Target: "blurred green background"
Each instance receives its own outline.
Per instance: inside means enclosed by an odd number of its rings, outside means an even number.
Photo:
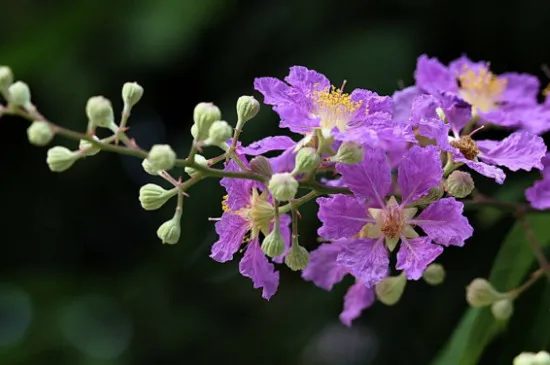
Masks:
[[[243,364],[267,365],[428,364],[444,346],[465,310],[464,287],[476,276],[487,276],[501,243],[514,220],[498,211],[468,212],[477,233],[463,249],[448,249],[440,260],[449,273],[445,285],[433,288],[422,282],[410,282],[402,300],[392,309],[377,303],[348,329],[337,321],[348,280],[329,293],[301,280],[300,276],[282,267],[280,291],[267,303],[249,281],[238,274],[238,261],[221,265],[208,258],[209,247],[217,239],[209,217],[220,216],[223,191],[213,179],[194,186],[184,206],[183,237],[177,246],[162,246],[155,235],[156,228],[172,215],[172,204],[152,213],[141,210],[137,197],[140,186],[153,180],[142,171],[139,160],[103,153],[80,162],[63,174],[50,173],[45,163],[46,148],[31,147],[26,140],[26,122],[6,117],[0,119],[3,163],[0,196],[3,211],[0,292],[0,365],[116,365]],[[391,0],[387,1],[313,0],[226,1],[222,0],[4,1],[0,5],[0,63],[12,66],[17,78],[28,82],[40,111],[57,123],[80,131],[86,128],[84,108],[88,96],[101,94],[111,99],[120,112],[120,88],[124,81],[137,81],[145,87],[145,96],[132,114],[130,133],[145,149],[156,143],[169,143],[181,154],[189,149],[193,105],[201,101],[213,101],[221,107],[225,120],[235,123],[234,104],[238,96],[253,93],[253,78],[259,76],[284,77],[292,64],[305,65],[323,72],[337,84],[347,78],[349,88],[364,87],[389,95],[401,84],[410,85],[417,57],[423,52],[447,62],[466,52],[471,58],[489,60],[495,72],[514,70],[537,74],[546,83],[540,65],[550,61],[547,26],[550,9],[549,1],[493,2],[487,0],[455,2]],[[539,302],[546,285],[541,282],[519,303],[511,327],[484,352],[481,364],[507,364],[520,350],[540,350],[518,340],[533,329],[522,313],[530,313],[529,304]],[[481,178],[476,181],[482,191],[522,201],[522,191],[538,174],[515,174],[504,190]],[[243,143],[278,133],[276,115],[266,106],[246,128]],[[317,247],[315,205],[311,203],[302,210],[301,236],[308,250]],[[76,143],[59,139],[55,141],[76,148]]]

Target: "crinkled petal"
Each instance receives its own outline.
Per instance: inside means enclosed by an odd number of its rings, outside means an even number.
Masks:
[[[354,165],[338,164],[336,166],[338,172],[342,175],[345,185],[349,187],[352,192],[358,197],[373,200],[382,207],[384,199],[391,187],[391,171],[384,152],[379,149],[365,148],[364,153],[364,158],[362,162]]]
[[[212,245],[210,257],[219,262],[226,262],[232,260],[234,255],[239,249],[245,235],[249,230],[248,222],[241,217],[232,213],[224,213],[219,221],[216,222],[215,227],[216,232],[219,236],[219,240]]]
[[[393,109],[393,100],[388,96],[381,96],[375,92],[369,90],[361,89],[355,89],[350,95],[352,100],[361,104],[356,113],[357,119],[361,119],[361,116],[367,116],[370,114],[381,113],[385,113],[391,116]]]
[[[249,204],[251,195],[251,190],[254,185],[253,181],[244,179],[228,178],[224,178],[220,180],[220,184],[225,188],[228,194],[226,202],[229,208],[233,211],[235,211]],[[234,161],[230,161],[224,168],[225,171],[241,171]]]
[[[454,92],[458,91],[457,82],[452,72],[435,58],[430,58],[426,55],[422,55],[418,58],[415,73],[416,86],[425,91],[432,94],[436,94],[445,91],[450,91]]]
[[[360,282],[357,282],[349,288],[344,298],[344,307],[339,317],[341,322],[348,327],[351,327],[352,321],[360,316],[362,311],[370,306],[375,302],[375,296],[374,289],[366,286]]]
[[[545,179],[535,182],[533,186],[527,189],[526,190],[525,195],[527,199],[530,203],[533,208],[537,209],[542,210],[550,208],[550,178],[548,177],[543,178]]]
[[[287,253],[290,248],[291,242],[291,230],[290,226],[291,222],[291,218],[288,214],[284,214],[280,216],[280,232],[282,236],[285,243],[285,251],[280,256],[273,258],[273,261],[277,263],[282,263]],[[270,229],[271,230],[273,229],[274,223],[272,223]]]
[[[332,239],[349,238],[357,234],[367,222],[367,206],[364,201],[353,196],[349,196],[341,194],[337,194],[326,198],[318,198],[317,202],[319,205],[318,217],[322,224],[318,231],[319,236],[326,239]]]
[[[443,92],[440,96],[441,106],[445,114],[447,120],[450,125],[452,130],[456,131],[457,133],[461,130],[471,121],[472,117],[472,106],[454,93]]]
[[[529,171],[533,168],[543,169],[541,160],[545,155],[547,149],[542,138],[527,132],[519,131],[513,133],[502,141],[497,143],[493,141],[477,141],[480,152],[479,158],[485,162],[491,164],[505,166],[514,172],[520,169]]]
[[[344,239],[339,241],[343,248],[337,257],[337,264],[343,268],[349,273],[368,286],[373,286],[388,276],[389,264],[389,253],[381,240],[369,239]]]
[[[449,133],[450,131],[449,124],[445,123],[439,119],[421,119],[418,125],[418,133],[422,136],[435,140],[437,144],[442,150],[449,151],[452,149],[449,143]]]
[[[293,102],[289,96],[291,92],[291,88],[287,84],[280,80],[276,78],[270,77],[262,77],[254,79],[254,88],[261,93],[264,97],[264,103],[271,105],[283,104]]]
[[[446,246],[450,245],[463,246],[466,239],[472,236],[473,230],[467,219],[463,214],[464,205],[453,198],[443,198],[431,204],[420,213],[416,219],[410,221],[420,226],[432,241]]]
[[[330,87],[330,81],[322,74],[314,70],[311,70],[305,67],[301,66],[294,66],[290,68],[289,75],[285,79],[285,81],[303,93],[307,95],[314,90],[324,90]]]
[[[404,270],[408,279],[413,280],[419,280],[427,266],[435,260],[443,251],[443,247],[432,244],[430,239],[427,237],[420,237],[418,238],[402,240],[400,248],[397,254],[397,259],[396,268],[399,270]]]
[[[439,118],[436,112],[436,108],[440,106],[440,100],[435,96],[428,94],[421,94],[415,98],[412,104],[410,114],[410,121],[413,126],[417,126],[421,120],[427,118],[432,119]]]
[[[398,169],[398,184],[401,190],[404,205],[413,201],[427,194],[430,189],[438,185],[443,175],[443,169],[441,165],[440,153],[438,148],[434,146],[429,146],[422,148],[418,146],[414,146],[406,153]]]
[[[482,60],[478,61],[472,61],[465,54],[460,57],[456,59],[449,63],[449,68],[453,75],[458,75],[462,74],[466,70],[471,70],[477,73],[483,69],[487,69],[488,63]]]
[[[410,117],[412,108],[413,102],[418,96],[422,94],[421,90],[414,86],[410,86],[402,90],[397,91],[393,94],[392,98],[394,102],[393,105],[393,120],[397,122],[408,122]]]
[[[310,258],[307,267],[302,272],[302,277],[307,281],[312,281],[317,286],[328,291],[330,291],[334,285],[340,282],[346,274],[346,270],[337,264],[337,257],[342,249],[341,245],[336,240],[335,242],[321,245],[316,249],[310,252]]]
[[[257,239],[250,242],[244,255],[239,264],[239,270],[242,275],[251,279],[252,279],[254,289],[262,288],[262,297],[267,300],[268,300],[276,293],[279,282],[279,273],[274,270],[274,265],[270,263],[262,251]]]
[[[465,163],[468,167],[481,174],[487,177],[492,178],[499,184],[503,183],[506,177],[506,176],[503,170],[495,166],[490,165],[483,162],[478,161],[474,161],[466,159],[462,156],[454,155],[453,159],[456,162],[461,162]]]
[[[373,147],[378,145],[379,139],[378,135],[375,130],[367,127],[360,127],[362,128],[357,128],[343,132],[336,130],[332,132],[333,137],[338,141],[343,142],[354,142],[366,146]]]
[[[537,97],[540,87],[540,83],[537,77],[528,74],[516,73],[504,73],[499,76],[499,79],[506,79],[506,87],[501,97],[501,101],[513,103],[524,103],[537,104]]]
[[[282,153],[278,156],[269,159],[274,173],[290,172],[294,169],[295,163],[295,158],[296,152],[294,152],[294,148],[289,148]]]
[[[296,143],[290,137],[286,136],[276,136],[274,137],[267,137],[253,143],[241,149],[241,152],[247,155],[257,156],[265,153],[271,151],[284,150],[295,147]]]

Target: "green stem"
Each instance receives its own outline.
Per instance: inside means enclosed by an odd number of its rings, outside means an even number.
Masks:
[[[279,208],[280,213],[284,214],[289,212],[290,211],[294,208],[298,208],[309,201],[323,194],[320,193],[320,192],[313,190],[299,198],[293,200],[287,204]]]

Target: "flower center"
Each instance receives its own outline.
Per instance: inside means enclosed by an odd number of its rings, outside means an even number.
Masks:
[[[327,89],[313,92],[313,99],[316,104],[316,114],[321,118],[320,126],[329,130],[332,130],[335,126],[340,132],[344,132],[349,126],[350,121],[353,119],[353,114],[359,109],[362,104],[362,101],[358,102],[352,100],[351,95],[343,92],[343,91],[332,86],[330,89]]]
[[[379,221],[381,232],[387,237],[391,239],[398,238],[403,230],[405,224],[402,209],[399,208],[399,206],[388,205],[385,209],[382,210],[379,216]]]
[[[270,225],[274,218],[274,207],[268,200],[267,190],[260,193],[254,188],[250,197],[250,203],[247,205],[235,211],[232,211],[227,204],[228,195],[224,195],[222,202],[222,208],[224,212],[229,212],[237,215],[248,221],[251,232],[250,233],[250,240],[258,236],[259,232],[262,232],[266,236],[270,230]]]
[[[470,160],[474,160],[477,156],[479,154],[479,150],[475,141],[468,135],[459,138],[450,142],[451,145],[459,150],[463,154],[466,159]]]
[[[485,113],[498,108],[498,101],[500,96],[505,89],[507,84],[507,79],[498,77],[489,71],[487,66],[481,67],[479,70],[475,71],[466,65],[464,65],[462,72],[457,76],[460,83],[460,96],[477,110]]]

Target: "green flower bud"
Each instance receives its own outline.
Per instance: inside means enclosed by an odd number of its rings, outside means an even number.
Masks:
[[[514,307],[513,305],[513,301],[509,299],[500,299],[492,304],[491,309],[493,315],[495,319],[502,321],[508,320],[512,316]]]
[[[9,86],[8,90],[10,97],[10,102],[17,106],[26,108],[31,105],[31,93],[29,88],[27,84],[21,81],[17,81]]]
[[[364,156],[364,152],[363,148],[360,144],[353,142],[343,142],[340,146],[336,154],[330,158],[330,161],[342,163],[347,164],[356,164],[361,162]]]
[[[400,299],[404,291],[407,282],[407,278],[402,272],[400,275],[392,277],[388,277],[384,279],[375,286],[375,292],[378,300],[386,305],[391,306],[396,304]]]
[[[208,166],[208,161],[206,158],[199,154],[195,154],[194,158],[194,162],[198,164],[199,165],[206,167]],[[185,167],[184,170],[188,175],[192,177],[196,175],[197,173],[201,172],[191,167]]]
[[[285,250],[286,246],[283,238],[277,225],[264,239],[261,245],[261,249],[267,256],[272,257],[277,257],[283,254]]]
[[[526,352],[522,352],[514,358],[513,363],[513,365],[534,365],[535,354],[534,353]]]
[[[176,154],[169,145],[165,144],[154,145],[149,152],[148,159],[153,169],[160,170],[169,170],[174,166],[176,158]]]
[[[176,244],[179,240],[181,233],[181,227],[180,223],[182,212],[181,214],[181,210],[176,210],[176,212],[173,217],[173,218],[165,222],[158,228],[157,233],[158,238],[161,240],[163,244]]]
[[[48,122],[42,121],[34,121],[27,129],[27,136],[30,143],[37,146],[44,146],[50,143],[54,137],[54,133],[51,127]]]
[[[262,176],[267,178],[271,178],[273,172],[271,164],[268,158],[265,157],[260,155],[253,158],[250,162],[250,170]]]
[[[427,283],[434,286],[443,283],[446,274],[444,268],[441,264],[433,263],[435,264],[430,264],[423,273],[422,277]]]
[[[260,103],[252,96],[241,96],[238,100],[236,105],[236,109],[238,118],[237,125],[237,129],[242,129],[245,123],[256,116],[258,114],[260,107]]]
[[[154,168],[149,160],[147,158],[142,161],[142,167],[146,173],[150,174],[148,175],[157,176],[159,173],[159,169]]]
[[[80,157],[78,153],[70,150],[65,147],[61,146],[56,146],[49,149],[47,153],[47,157],[46,161],[51,171],[56,172],[62,172],[70,168],[74,163]]]
[[[205,141],[205,145],[214,145],[221,146],[233,135],[233,130],[231,126],[225,121],[215,121],[211,126],[209,130],[208,137]]]
[[[114,120],[114,113],[111,102],[103,96],[93,96],[88,99],[86,106],[86,114],[91,125],[95,127],[101,127],[110,129],[115,131],[117,127]]]
[[[321,160],[315,149],[308,147],[304,147],[299,150],[296,156],[295,161],[295,167],[292,173],[294,175],[302,173],[307,173],[312,172],[317,169],[320,164]]]
[[[274,198],[280,201],[285,201],[292,200],[295,196],[297,192],[299,184],[297,180],[289,173],[278,173],[273,175],[272,176],[268,184],[268,188]]]
[[[447,179],[445,184],[448,193],[452,196],[459,198],[463,198],[467,196],[472,192],[475,187],[474,182],[469,173],[457,170],[451,173]]]
[[[307,250],[296,242],[293,242],[289,251],[285,257],[284,262],[290,269],[294,271],[303,270],[307,265],[309,261],[309,254]]]
[[[207,103],[203,102],[196,105],[193,118],[194,120],[194,125],[191,130],[191,132],[195,140],[204,140],[208,138],[209,130],[213,123],[221,119],[221,112],[219,108],[212,103]]]
[[[10,68],[6,66],[0,66],[0,91],[5,92],[3,91],[8,90],[8,89],[13,82],[14,80],[13,72],[12,72],[11,68]]]
[[[480,278],[476,278],[470,283],[466,289],[466,299],[470,306],[475,307],[482,307],[490,305],[501,299],[505,299],[505,295],[497,291],[487,280]]]
[[[93,156],[97,154],[101,151],[101,148],[95,145],[89,141],[82,139],[79,142],[79,151],[80,151],[86,156]],[[93,139],[99,142],[100,141],[98,137],[94,135],[95,136],[92,136]]]
[[[438,200],[442,198],[444,194],[443,188],[439,187],[434,187],[429,190],[428,194],[422,197],[416,201],[411,204],[411,206],[420,206],[429,204]]]
[[[544,351],[537,352],[534,356],[532,365],[550,365],[550,355],[548,352]]]
[[[139,102],[143,95],[144,91],[142,86],[135,82],[126,82],[122,88],[122,97],[124,104],[124,108],[129,110],[130,109]]]
[[[141,187],[139,193],[139,200],[143,209],[149,211],[158,209],[162,207],[169,199],[177,194],[177,189],[166,190],[159,186],[155,184],[150,183]]]

